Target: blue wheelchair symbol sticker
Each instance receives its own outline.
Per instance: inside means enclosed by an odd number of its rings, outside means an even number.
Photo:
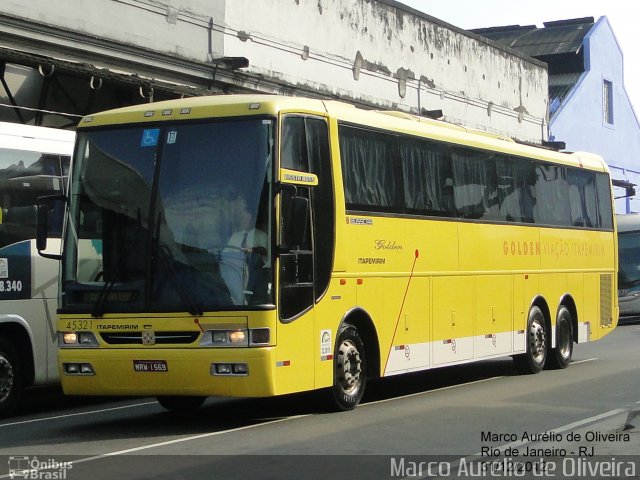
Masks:
[[[141,147],[145,147],[156,146],[158,143],[159,134],[160,130],[158,129],[145,129],[143,132],[141,142]]]

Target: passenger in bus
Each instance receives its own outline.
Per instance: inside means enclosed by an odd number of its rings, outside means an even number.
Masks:
[[[249,211],[246,201],[243,197],[237,197],[235,201],[230,202],[230,216],[234,225],[233,232],[221,254],[220,271],[235,305],[241,305],[259,302],[259,295],[266,280],[267,256],[267,234],[256,225],[256,216]]]

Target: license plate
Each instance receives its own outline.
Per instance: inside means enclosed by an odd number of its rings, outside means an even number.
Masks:
[[[134,371],[139,372],[158,372],[162,373],[164,372],[168,372],[168,368],[166,360],[133,360],[133,367]]]

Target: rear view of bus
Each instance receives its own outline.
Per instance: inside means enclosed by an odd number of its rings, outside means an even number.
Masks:
[[[0,416],[8,414],[17,405],[24,387],[56,382],[58,378],[56,363],[55,313],[57,298],[58,262],[39,256],[35,247],[37,199],[42,196],[65,194],[70,159],[75,139],[75,132],[9,123],[0,123]],[[50,211],[49,251],[58,253],[64,212],[61,204]]]

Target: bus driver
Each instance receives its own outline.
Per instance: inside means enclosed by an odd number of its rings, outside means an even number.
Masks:
[[[246,201],[243,197],[237,197],[236,201],[230,202],[230,216],[234,225],[234,230],[221,254],[221,274],[228,288],[233,304],[240,305],[259,302],[258,294],[264,282],[265,271],[267,267],[267,234],[262,230],[256,227],[256,218],[248,209]]]

